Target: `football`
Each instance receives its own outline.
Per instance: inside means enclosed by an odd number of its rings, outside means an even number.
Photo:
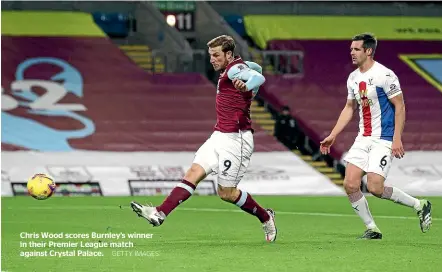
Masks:
[[[27,185],[28,193],[34,198],[38,200],[43,200],[47,199],[52,196],[55,191],[56,187],[55,180],[54,182],[53,178],[45,174],[35,174],[34,176],[29,179]]]

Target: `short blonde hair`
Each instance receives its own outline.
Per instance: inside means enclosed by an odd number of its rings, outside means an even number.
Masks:
[[[235,43],[234,39],[230,36],[226,35],[222,35],[210,40],[207,44],[207,46],[210,48],[221,46],[223,52],[226,52],[231,51],[233,55],[235,48]]]

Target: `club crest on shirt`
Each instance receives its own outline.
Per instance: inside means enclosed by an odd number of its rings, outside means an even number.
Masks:
[[[368,99],[367,92],[367,84],[365,81],[361,81],[359,84],[359,96],[360,96],[358,100],[359,103],[363,108],[368,107],[372,105],[372,100],[370,99]]]
[[[367,97],[367,90],[365,89],[363,90],[359,90],[359,92],[361,99],[366,99]]]

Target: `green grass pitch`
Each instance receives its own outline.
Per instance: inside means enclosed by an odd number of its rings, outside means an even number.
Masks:
[[[10,272],[29,271],[248,271],[407,271],[440,271],[442,264],[442,208],[442,198],[429,198],[433,205],[433,227],[427,234],[421,233],[416,215],[412,209],[372,197],[368,198],[372,213],[384,236],[384,240],[368,241],[355,239],[365,231],[362,222],[354,213],[346,197],[328,197],[262,196],[254,198],[263,206],[273,208],[276,212],[278,235],[276,243],[265,242],[260,223],[256,218],[241,211],[235,205],[223,202],[217,197],[194,196],[174,211],[161,227],[155,228],[131,211],[129,204],[132,199],[145,203],[159,204],[164,197],[56,197],[43,201],[38,201],[28,197],[2,198],[1,270]],[[133,243],[133,247],[88,249],[99,252],[104,256],[58,256],[23,257],[21,252],[42,251],[60,252],[87,249],[78,247],[62,248],[30,248],[29,241],[40,242],[89,242],[102,245],[124,241]],[[151,238],[131,238],[69,239],[19,238],[22,232],[31,233],[49,232],[66,234],[119,233],[129,234],[133,233],[152,234]],[[19,243],[26,243],[28,247],[21,247]]]

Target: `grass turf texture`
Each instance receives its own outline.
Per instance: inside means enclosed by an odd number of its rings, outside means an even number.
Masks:
[[[368,198],[372,213],[384,236],[383,240],[369,241],[355,240],[365,229],[362,222],[354,213],[346,197],[255,197],[263,206],[275,209],[278,234],[277,242],[272,244],[265,242],[259,221],[254,217],[243,212],[233,205],[223,202],[217,197],[194,196],[174,211],[161,227],[153,228],[144,219],[136,217],[129,206],[131,200],[159,204],[164,197],[141,198],[137,197],[74,197],[70,198],[56,197],[43,201],[38,201],[28,197],[2,198],[2,254],[1,259],[2,271],[16,272],[23,271],[220,271],[438,271],[442,265],[441,251],[442,247],[442,209],[442,198],[429,198],[433,205],[433,227],[427,234],[421,233],[417,217],[412,209],[372,197]],[[53,241],[92,242],[118,242],[118,239],[20,239],[20,232],[109,233],[153,233],[152,239],[121,239],[133,242],[134,247],[89,249],[102,252],[103,257],[20,257],[20,251],[44,251],[87,250],[84,248],[21,248],[19,243],[32,241],[45,242]],[[120,256],[114,256],[116,251],[126,251]],[[135,256],[136,252],[144,252],[145,256]]]

